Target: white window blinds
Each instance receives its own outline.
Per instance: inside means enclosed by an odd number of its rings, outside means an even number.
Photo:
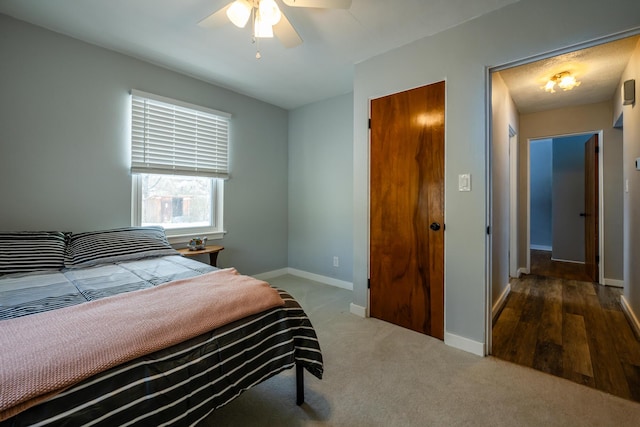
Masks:
[[[228,178],[229,174],[228,165],[229,124],[230,114],[213,110],[134,90],[132,90],[132,99],[131,173],[143,173],[189,175]]]

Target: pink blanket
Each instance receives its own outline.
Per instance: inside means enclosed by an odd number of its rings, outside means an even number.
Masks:
[[[186,340],[239,319],[284,304],[277,291],[264,282],[247,276],[239,275],[235,269],[224,269],[192,278],[179,280],[148,289],[122,294],[61,309],[0,322],[0,421],[8,418],[84,379],[125,362]]]

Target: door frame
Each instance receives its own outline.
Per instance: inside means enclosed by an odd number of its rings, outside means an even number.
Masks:
[[[509,185],[509,273],[510,277],[519,277],[520,273],[518,270],[518,231],[516,217],[517,219],[518,169],[518,157],[519,153],[518,138],[517,132],[509,124],[509,166],[510,170],[509,177],[510,180]]]
[[[598,130],[587,130],[583,132],[572,133],[557,135],[544,136],[527,139],[526,156],[527,160],[526,193],[527,208],[525,213],[527,226],[526,241],[526,274],[530,273],[531,253],[530,243],[531,241],[531,178],[531,166],[530,147],[532,141],[543,139],[550,139],[568,137],[582,135],[590,135],[594,134],[598,135],[599,146],[598,165],[598,210],[599,214],[598,221],[598,253],[599,257],[598,270],[598,283],[604,285],[604,267],[605,263],[604,244],[604,200],[603,196],[604,186],[604,177],[603,162],[605,147],[605,142],[602,129]]]

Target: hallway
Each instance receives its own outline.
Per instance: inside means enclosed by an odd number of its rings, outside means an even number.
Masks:
[[[621,289],[602,286],[593,283],[569,279],[562,279],[532,274],[511,280],[511,291],[502,311],[493,326],[493,355],[504,360],[526,366],[628,399],[640,402],[640,342],[635,336],[620,306]]]

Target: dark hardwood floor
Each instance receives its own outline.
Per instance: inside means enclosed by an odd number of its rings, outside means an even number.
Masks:
[[[628,399],[640,402],[640,342],[634,334],[620,306],[621,290],[584,281],[531,274],[511,281],[511,291],[502,310],[493,326],[493,356],[526,366]]]
[[[530,250],[531,257],[530,270],[531,274],[574,280],[590,281],[590,278],[585,271],[585,264],[566,262],[556,261],[552,260],[552,256],[550,251],[536,250]]]

